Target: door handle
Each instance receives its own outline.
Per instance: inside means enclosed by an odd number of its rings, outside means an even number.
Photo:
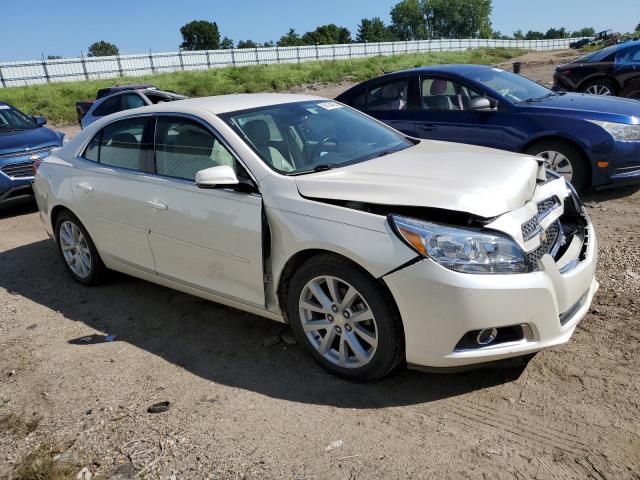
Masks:
[[[168,208],[168,206],[164,204],[154,200],[149,200],[151,201],[147,201],[147,205],[148,204],[153,208],[156,210],[167,210]]]
[[[416,126],[424,130],[429,131],[435,130],[437,127],[435,124],[427,122],[417,122]]]
[[[93,191],[93,187],[90,184],[86,183],[78,183],[77,186],[80,189],[88,192]]]

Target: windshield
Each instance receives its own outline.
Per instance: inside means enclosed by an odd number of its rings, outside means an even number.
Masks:
[[[332,101],[306,101],[265,107],[228,113],[221,116],[270,167],[284,174],[299,174],[339,167],[392,153],[414,145],[400,134],[354,110]]]
[[[524,77],[496,68],[491,68],[487,69],[481,69],[470,74],[470,78],[497,92],[506,99],[516,103],[533,100],[545,97],[554,93],[551,90],[539,84]]]
[[[0,133],[19,130],[37,128],[39,125],[28,116],[11,106],[4,104],[0,104]]]

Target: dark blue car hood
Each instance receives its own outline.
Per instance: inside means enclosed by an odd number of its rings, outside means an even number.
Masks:
[[[48,128],[40,127],[36,128],[23,130],[12,132],[0,133],[0,155],[51,146],[60,146],[62,143],[62,136]]]
[[[631,117],[640,118],[640,101],[615,97],[570,93],[565,94],[551,97],[537,101],[521,104],[518,106],[526,109],[531,112],[580,116],[584,118],[587,114],[590,118],[627,123],[632,123]]]

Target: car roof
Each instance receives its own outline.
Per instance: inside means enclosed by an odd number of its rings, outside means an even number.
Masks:
[[[257,93],[253,94],[233,94],[216,96],[192,98],[142,107],[146,112],[152,112],[175,111],[180,109],[205,111],[216,115],[231,112],[269,106],[273,106],[282,104],[309,101],[333,101],[324,97],[295,94],[267,93]]]

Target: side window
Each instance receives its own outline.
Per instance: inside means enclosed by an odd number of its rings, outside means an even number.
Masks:
[[[134,118],[116,122],[105,127],[102,131],[99,147],[99,163],[106,165],[128,169],[145,171],[145,158],[142,141],[145,125],[147,122],[147,118]]]
[[[146,104],[142,98],[138,94],[132,93],[128,93],[123,96],[122,110],[126,110],[146,106]]]
[[[640,47],[632,47],[628,48],[622,49],[616,54],[616,63],[640,63]]]
[[[122,96],[118,94],[117,96],[111,97],[103,101],[96,109],[92,115],[99,116],[105,116],[110,114],[115,113],[121,110]]]
[[[456,82],[439,78],[422,77],[420,82],[421,86],[421,97],[422,109],[426,110],[443,111],[460,111],[467,110],[472,99],[482,96],[481,94],[467,87]]]
[[[198,171],[215,166],[227,165],[237,170],[235,159],[223,144],[208,130],[199,124],[188,119],[169,117],[158,117],[156,126],[155,147],[155,156],[156,174],[193,181]]]
[[[409,77],[402,79],[395,79],[389,82],[383,84],[379,84],[370,88],[366,101],[366,106],[367,110],[372,110],[376,111],[383,110],[403,110],[407,109],[407,105],[409,86]]]
[[[99,162],[99,155],[100,139],[103,131],[99,131],[91,140],[87,146],[82,157],[90,161]]]
[[[360,92],[356,94],[351,98],[350,105],[355,108],[361,110],[362,110],[367,107],[366,106],[366,89],[365,89]]]

